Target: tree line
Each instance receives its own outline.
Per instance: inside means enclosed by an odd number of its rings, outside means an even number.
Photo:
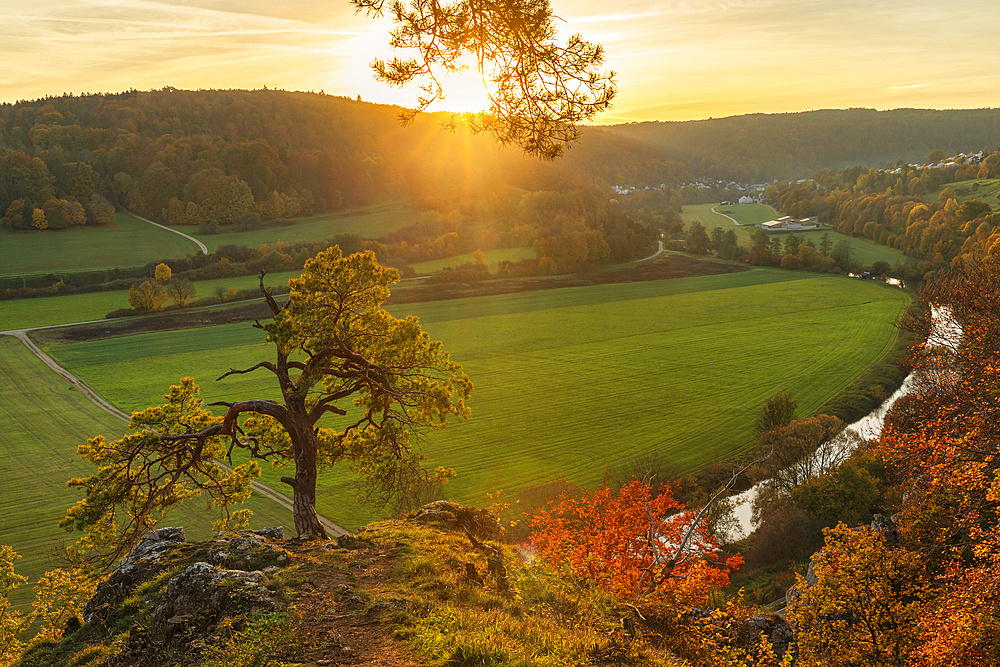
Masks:
[[[905,165],[892,169],[870,169],[854,167],[840,171],[821,171],[811,180],[798,183],[783,182],[774,187],[770,194],[776,206],[793,217],[815,216],[841,233],[863,238],[897,249],[923,263],[921,274],[925,276],[945,266],[989,235],[994,227],[1000,223],[1000,214],[994,213],[989,202],[974,198],[958,203],[958,195],[973,196],[979,187],[978,179],[991,179],[1000,176],[1000,151],[984,156],[980,163],[961,159],[948,166],[925,165],[920,167]],[[927,201],[924,196],[946,184],[935,201]]]

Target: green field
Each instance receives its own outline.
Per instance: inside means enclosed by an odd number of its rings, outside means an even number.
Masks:
[[[724,230],[734,229],[741,244],[748,244],[752,233],[757,230],[752,225],[772,219],[776,217],[769,207],[758,204],[732,205],[724,207],[714,204],[702,204],[698,205],[685,205],[681,216],[685,223],[700,222],[710,234],[715,227],[720,227]],[[829,234],[830,241],[835,244],[846,240],[851,244],[854,256],[863,266],[868,267],[876,261],[885,261],[891,264],[908,261],[904,254],[895,249],[880,245],[867,239],[856,238],[827,229],[787,232],[776,232],[771,234],[783,240],[790,232],[806,240],[812,240],[818,248],[822,234]],[[739,227],[723,216],[711,211],[714,206],[718,212],[725,212],[741,223]]]
[[[923,199],[928,202],[935,202],[939,200],[940,193],[946,188],[951,188],[955,194],[955,198],[960,204],[968,200],[974,199],[986,202],[995,210],[1000,209],[1000,179],[975,179],[945,184],[924,196]],[[957,192],[962,189],[968,192]]]
[[[699,204],[695,205],[684,205],[681,215],[685,223],[700,222],[709,233],[716,227],[721,227],[726,230],[734,228],[740,239],[748,238],[754,229],[752,225],[774,219],[779,216],[771,207],[761,204],[728,205],[724,206],[717,204]],[[713,208],[720,212],[724,212],[739,222],[739,227],[720,213],[713,212]]]
[[[514,262],[524,259],[536,259],[534,248],[514,248],[493,250],[484,252],[488,268],[492,271],[498,270],[501,261],[510,261]],[[449,258],[418,263],[412,265],[418,275],[429,275],[446,267],[457,267],[463,264],[474,262],[473,252]]]
[[[88,437],[100,434],[113,438],[125,433],[125,423],[97,407],[46,366],[13,336],[0,336],[0,376],[5,380],[0,386],[0,422],[3,426],[3,436],[0,440],[0,477],[6,490],[0,496],[0,544],[10,545],[24,557],[17,564],[18,571],[34,580],[47,569],[60,565],[53,557],[60,540],[71,542],[79,537],[78,533],[66,533],[57,526],[68,507],[81,497],[79,491],[65,488],[67,478],[89,475],[94,469],[77,456],[76,447]],[[194,502],[189,509],[167,517],[165,525],[184,525],[192,538],[207,538],[211,532],[209,521],[218,517],[206,515]],[[290,513],[264,498],[251,500],[255,527],[280,524],[293,531]],[[23,603],[30,598],[30,586],[15,594],[15,602]]]
[[[28,275],[140,266],[154,260],[183,258],[197,253],[200,249],[188,239],[120,212],[116,214],[114,224],[106,227],[86,227],[38,232],[0,230],[0,275]],[[286,227],[273,227],[247,232],[226,232],[214,235],[199,234],[197,227],[178,227],[179,231],[199,239],[213,252],[219,244],[234,244],[255,247],[281,240],[289,243],[323,240],[340,233],[356,233],[366,238],[375,238],[415,223],[419,218],[420,212],[399,200],[297,219],[296,224]]]
[[[355,233],[365,238],[374,239],[416,223],[420,216],[420,211],[402,201],[391,201],[296,219],[294,225],[286,227],[271,227],[254,231],[240,232],[229,231],[223,227],[223,233],[212,235],[197,234],[197,228],[179,228],[205,243],[212,252],[219,244],[235,244],[254,248],[264,244],[271,244],[280,240],[289,243],[324,240],[341,233]]]
[[[106,227],[79,227],[62,230],[30,231],[13,231],[0,229],[0,275],[39,274],[57,272],[68,272],[144,265],[150,261],[167,258],[183,258],[197,253],[199,249],[194,243],[176,234],[141,221],[125,213],[117,213],[114,224]]]
[[[842,389],[885,353],[897,336],[893,323],[910,299],[903,291],[843,277],[774,270],[756,270],[737,274],[564,289],[404,305],[392,309],[395,315],[416,314],[432,337],[440,339],[475,382],[471,419],[428,437],[423,448],[431,465],[449,465],[460,474],[449,486],[448,495],[475,504],[487,503],[486,492],[502,488],[509,492],[562,477],[593,487],[607,471],[647,452],[657,451],[681,473],[690,473],[713,461],[747,451],[753,444],[752,423],[767,398],[788,388],[800,403],[800,414],[809,414]],[[83,343],[49,345],[48,352],[118,406],[130,411],[157,401],[169,385],[188,373],[201,382],[206,400],[277,396],[268,373],[211,381],[231,367],[246,367],[273,356],[259,332],[247,323]],[[318,507],[325,516],[352,529],[375,515],[352,502],[354,480],[341,469],[321,477]]]
[[[737,204],[725,206],[719,205],[715,207],[716,214],[712,214],[714,218],[718,214],[725,214],[735,219],[742,226],[747,225],[752,226],[775,219],[781,215],[768,205],[752,203],[750,204]],[[683,207],[686,210],[690,207]],[[711,205],[709,211],[711,214]]]
[[[49,326],[103,319],[108,312],[128,307],[128,290],[111,291],[0,301],[0,331]],[[258,276],[237,276],[237,277],[195,282],[197,293],[196,299],[214,298],[216,288],[253,289],[259,285]],[[266,275],[266,286],[287,285],[288,279],[302,275],[300,270]]]

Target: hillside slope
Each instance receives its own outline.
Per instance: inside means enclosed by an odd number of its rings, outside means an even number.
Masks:
[[[665,157],[688,164],[694,173],[743,182],[760,182],[780,179],[812,177],[819,169],[858,165],[878,166],[898,161],[922,163],[931,151],[942,148],[948,155],[1000,146],[1000,109],[952,110],[899,109],[888,111],[849,109],[780,114],[756,114],[698,121],[674,122],[648,122],[609,126],[605,130],[663,149]]]

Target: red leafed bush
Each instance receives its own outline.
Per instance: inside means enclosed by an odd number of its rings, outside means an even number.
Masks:
[[[696,528],[697,537],[689,542],[682,553],[677,553],[694,515],[673,497],[669,489],[653,497],[649,482],[634,480],[616,493],[606,485],[580,497],[563,496],[533,517],[531,542],[539,557],[555,567],[566,568],[579,578],[588,580],[622,597],[649,595],[672,598],[686,604],[706,604],[711,591],[729,585],[728,572],[743,563],[738,554],[720,561],[716,552],[718,545],[712,537],[704,537],[705,523]]]

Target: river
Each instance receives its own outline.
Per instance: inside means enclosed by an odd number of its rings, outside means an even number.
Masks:
[[[849,457],[859,439],[863,441],[876,439],[880,436],[886,414],[899,398],[908,394],[916,387],[918,381],[916,371],[909,374],[898,389],[878,407],[866,416],[847,426],[844,434],[834,439],[833,443],[836,454],[826,459],[833,462],[827,467],[833,467]],[[932,307],[933,326],[928,341],[929,345],[956,349],[962,337],[961,327],[944,307]],[[754,529],[752,521],[752,507],[760,486],[759,484],[745,491],[730,497],[736,504],[734,511],[738,526],[727,536],[731,542],[739,540],[750,534]]]

